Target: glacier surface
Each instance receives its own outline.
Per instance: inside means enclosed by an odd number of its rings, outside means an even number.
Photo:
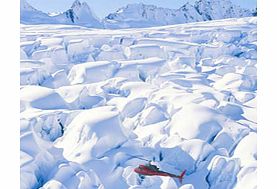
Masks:
[[[39,188],[44,189],[111,189],[116,188],[125,189],[178,189],[256,189],[257,165],[257,152],[256,148],[257,136],[256,101],[257,79],[256,70],[257,54],[257,18],[249,18],[231,19],[156,27],[150,28],[109,30],[85,28],[80,26],[47,24],[33,25],[21,25],[20,101],[21,121],[20,133],[21,189]],[[132,170],[137,166],[145,163],[149,159],[163,170],[178,175],[186,168],[187,172],[182,183],[172,178],[155,176],[142,178]]]

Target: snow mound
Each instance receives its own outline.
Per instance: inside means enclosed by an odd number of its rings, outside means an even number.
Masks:
[[[80,163],[91,159],[92,158],[100,158],[112,148],[116,148],[121,145],[127,140],[122,131],[122,130],[118,112],[112,107],[101,107],[85,111],[76,116],[68,127],[63,137],[56,142],[57,147],[64,148],[64,155],[67,159],[71,159]],[[97,114],[101,111],[101,115]],[[79,137],[82,136],[82,138]]]
[[[27,86],[23,88],[22,88],[20,92],[21,94],[21,104],[22,106],[35,108],[48,110],[53,109],[68,109],[67,104],[64,100],[59,94],[55,92],[55,90],[44,87],[36,86]]]
[[[197,138],[206,141],[210,141],[222,128],[221,124],[220,123],[220,115],[218,115],[218,113],[213,110],[206,107],[202,107],[198,105],[195,105],[191,104],[193,105],[188,105],[176,113],[172,118],[172,122],[170,128],[170,133],[172,134],[176,134],[182,138],[189,139]]]
[[[70,80],[71,85],[85,83],[89,83],[103,81],[108,79],[112,77],[118,69],[119,65],[117,62],[101,61],[97,61],[99,62],[90,62],[73,66],[68,76],[69,82]]]

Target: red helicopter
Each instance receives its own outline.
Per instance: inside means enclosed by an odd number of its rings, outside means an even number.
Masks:
[[[158,167],[156,165],[152,165],[150,162],[149,164],[143,165],[139,165],[139,167],[135,168],[134,171],[140,175],[147,176],[165,176],[177,178],[179,179],[180,183],[182,183],[183,176],[185,175],[186,171],[185,169],[179,176],[177,175],[176,175],[162,171],[160,171]]]

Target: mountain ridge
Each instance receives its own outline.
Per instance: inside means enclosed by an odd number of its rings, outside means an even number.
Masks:
[[[45,13],[32,7],[26,0],[22,0],[20,9],[21,11],[21,23],[26,24],[63,24],[78,25],[87,27],[98,28],[116,29],[121,28],[135,28],[159,26],[177,24],[189,23],[194,22],[232,18],[248,17],[257,15],[257,9],[251,10],[242,8],[234,4],[229,0],[199,0],[192,4],[187,2],[182,7],[175,9],[165,8],[141,3],[127,4],[126,6],[119,8],[116,12],[108,14],[104,19],[100,20],[91,9],[86,2],[80,2],[79,0],[75,0],[70,8],[65,11],[58,14]]]
[[[56,14],[53,15],[45,13],[36,9],[29,4],[26,0],[21,0],[21,4],[20,8],[21,16],[20,22],[26,24],[63,24],[78,25],[88,27],[102,28],[102,24],[92,11],[89,6],[86,2],[81,3],[79,0],[75,0],[72,5],[69,9],[63,12]]]
[[[105,17],[104,22],[105,27],[110,28],[122,28],[137,27],[158,26],[172,24],[180,24],[194,22],[213,20],[223,19],[230,18],[236,18],[254,16],[254,11],[242,8],[238,6],[233,4],[230,0],[199,0],[193,5],[188,2],[178,9],[171,9],[158,7],[154,5],[146,5],[142,3],[130,4],[117,10],[115,13],[112,13]]]

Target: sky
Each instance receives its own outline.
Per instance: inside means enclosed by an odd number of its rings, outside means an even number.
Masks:
[[[80,0],[80,2],[87,2],[91,8],[99,18],[103,18],[108,15],[108,14],[116,11],[117,9],[122,7],[128,4],[141,2],[145,4],[152,4],[160,7],[171,8],[179,8],[187,2],[193,2],[196,0]],[[33,7],[44,12],[62,12],[70,8],[72,4],[75,0],[27,0]],[[236,4],[242,6],[240,7],[249,8],[256,8],[256,1],[258,0],[231,0]]]

